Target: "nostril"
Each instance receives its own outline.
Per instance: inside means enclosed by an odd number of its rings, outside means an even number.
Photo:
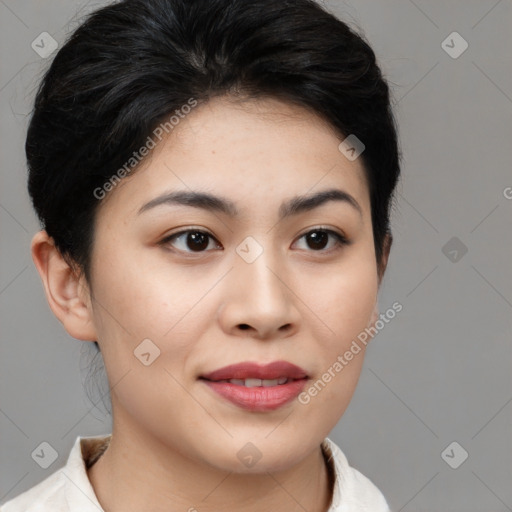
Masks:
[[[239,325],[240,329],[245,330],[249,329],[251,327],[247,324],[241,324]]]

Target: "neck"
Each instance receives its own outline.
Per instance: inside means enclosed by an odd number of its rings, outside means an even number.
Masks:
[[[106,451],[87,472],[97,498],[105,512],[128,512],[149,509],[155,512],[198,512],[219,512],[227,509],[242,512],[257,512],[264,510],[295,512],[328,512],[333,490],[329,472],[320,446],[294,466],[281,471],[269,471],[259,474],[244,474],[225,471],[194,460],[135,429],[116,430],[114,423],[112,438]]]

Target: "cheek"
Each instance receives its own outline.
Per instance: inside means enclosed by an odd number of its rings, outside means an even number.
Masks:
[[[306,290],[307,302],[313,311],[318,311],[318,315],[330,329],[330,333],[337,341],[338,347],[345,344],[367,327],[377,299],[378,283],[375,260],[362,254],[354,253],[352,257],[333,267],[329,272],[325,272],[309,282],[309,286]]]
[[[336,332],[349,334],[353,336],[366,327],[369,321],[376,302],[378,289],[377,280],[374,269],[362,265],[359,271],[355,271],[340,276],[338,280],[333,280],[333,286],[337,286],[336,290],[333,294],[335,303],[330,312],[330,317]]]
[[[94,277],[95,313],[95,322],[99,336],[104,342],[107,353],[111,353],[110,359],[115,361],[118,366],[121,361],[133,365],[133,352],[143,340],[150,339],[160,350],[163,361],[172,355],[173,365],[184,358],[191,349],[190,340],[196,339],[198,332],[203,327],[197,320],[203,316],[196,314],[201,308],[201,298],[219,277],[213,271],[211,277],[203,274],[199,281],[194,281],[193,272],[184,270],[176,265],[166,263],[165,258],[156,258],[153,252],[134,249],[121,252],[114,250],[115,243],[103,252],[104,257],[96,264]]]
[[[200,298],[200,290],[186,284],[185,274],[172,265],[164,266],[117,254],[114,265],[97,265],[95,293],[96,297],[95,320],[102,345],[102,352],[109,381],[114,387],[113,400],[123,404],[123,408],[132,414],[149,422],[148,428],[156,428],[152,421],[158,422],[159,414],[165,416],[167,426],[173,421],[161,411],[162,406],[187,403],[187,395],[179,383],[183,381],[181,372],[193,350],[195,342],[204,326],[197,321],[191,322],[189,313],[194,312],[193,308]]]
[[[334,418],[348,405],[356,386],[362,368],[366,346],[365,331],[371,319],[377,298],[378,282],[375,260],[363,251],[341,262],[333,271],[321,276],[317,275],[315,280],[308,280],[309,286],[303,290],[309,290],[308,303],[322,321],[318,323],[320,327],[315,336],[316,346],[311,348],[310,359],[319,361],[316,377],[320,382],[314,388],[305,389],[313,406],[319,407]],[[309,400],[306,395],[304,401]],[[335,403],[337,407],[331,407]]]

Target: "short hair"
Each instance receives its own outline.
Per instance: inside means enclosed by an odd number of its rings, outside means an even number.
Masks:
[[[346,24],[312,0],[124,0],[102,8],[90,14],[57,53],[39,86],[26,140],[29,194],[42,225],[63,256],[72,258],[90,281],[90,258],[94,235],[94,221],[99,201],[93,192],[111,178],[144,143],[162,121],[192,98],[201,102],[217,96],[230,94],[250,98],[272,97],[307,108],[322,116],[343,138],[353,134],[366,145],[361,157],[369,189],[376,261],[381,261],[385,234],[391,234],[389,219],[393,193],[400,171],[396,124],[392,112],[389,89],[369,44]]]

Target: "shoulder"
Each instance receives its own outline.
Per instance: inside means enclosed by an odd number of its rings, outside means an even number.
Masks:
[[[0,507],[0,512],[69,512],[73,509],[83,512],[97,512],[102,509],[95,494],[87,474],[87,469],[101,455],[108,445],[111,435],[99,435],[101,436],[77,437],[68,457],[66,464],[36,485],[7,502]]]
[[[0,507],[0,512],[44,512],[51,511],[55,512],[68,511],[64,491],[64,475],[61,468],[36,485],[24,492],[20,494]]]
[[[326,455],[332,462],[334,466],[335,476],[334,489],[332,503],[328,512],[390,512],[390,509],[384,496],[371,480],[349,464],[345,455],[339,447],[329,438],[325,438],[322,447]]]

